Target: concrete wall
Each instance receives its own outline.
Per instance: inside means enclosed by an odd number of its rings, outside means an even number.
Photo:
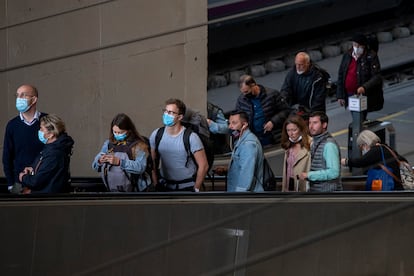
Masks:
[[[161,110],[167,98],[176,97],[183,99],[187,105],[205,112],[206,101],[207,57],[207,26],[186,29],[207,21],[207,0],[156,0],[148,1],[120,0],[116,1],[90,0],[79,1],[75,0],[58,1],[50,0],[0,0],[0,91],[3,99],[0,104],[0,136],[2,147],[5,127],[8,120],[17,115],[14,95],[17,87],[24,83],[34,84],[39,89],[39,100],[38,109],[44,112],[57,114],[66,122],[68,131],[75,141],[74,154],[72,158],[72,175],[77,176],[97,176],[91,169],[91,162],[109,133],[110,123],[114,115],[120,112],[125,112],[132,118],[141,134],[148,135],[161,124]]]
[[[150,193],[132,194],[123,193],[118,195],[89,195],[79,196],[75,194],[53,198],[47,197],[0,197],[0,270],[3,275],[76,275],[80,276],[107,275],[266,275],[355,276],[414,275],[414,265],[412,258],[414,220],[414,202],[412,193],[332,193],[324,195],[312,194],[283,194],[255,195],[250,193],[194,194],[155,195]]]

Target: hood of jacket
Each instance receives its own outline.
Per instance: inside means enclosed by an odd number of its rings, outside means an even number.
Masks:
[[[72,149],[74,144],[74,141],[71,136],[70,136],[65,132],[64,131],[57,139],[57,140],[49,144],[46,144],[44,150],[47,150],[45,149],[52,151],[56,150],[58,151],[62,151],[66,154],[70,155],[72,153]]]

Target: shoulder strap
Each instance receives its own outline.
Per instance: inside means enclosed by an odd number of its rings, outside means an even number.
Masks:
[[[401,181],[396,177],[394,173],[393,173],[386,167],[386,163],[383,150],[382,145],[380,145],[381,152],[382,156],[382,158],[384,165],[380,164],[379,165],[385,172],[393,178],[396,182],[400,183]]]
[[[135,150],[136,145],[137,147],[138,141],[137,139],[136,141],[134,141],[128,144],[128,150],[127,154],[130,160],[135,160],[136,157]]]
[[[155,160],[153,160],[155,164],[155,168],[154,169],[158,171],[159,167],[160,158],[158,148],[159,150],[159,145],[161,140],[164,133],[165,127],[160,127],[157,131],[155,138],[155,146],[154,151],[155,149],[156,156]]]
[[[391,148],[384,144],[383,146],[392,154],[398,165],[400,165],[400,161],[396,154],[395,153]]]
[[[155,150],[157,153],[158,156],[158,150],[160,142],[164,133],[165,127],[160,127],[157,132],[155,138]]]
[[[188,166],[189,158],[192,158],[195,164],[197,165],[197,164],[193,155],[191,151],[190,142],[190,136],[193,131],[189,128],[186,128],[183,135],[183,141],[185,149],[187,154],[186,167]]]
[[[389,175],[397,182],[400,183],[401,181],[385,166],[381,164],[378,165],[381,167],[382,171],[383,170]]]

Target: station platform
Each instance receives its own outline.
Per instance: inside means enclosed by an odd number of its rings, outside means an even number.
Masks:
[[[404,79],[405,75],[401,74],[400,77],[403,82],[396,84],[393,80],[384,80],[384,97],[385,99],[384,108],[380,111],[367,114],[369,120],[375,120],[387,122],[395,128],[396,149],[402,155],[412,164],[414,164],[414,148],[412,142],[412,138],[414,134],[414,110],[413,106],[414,100],[414,81],[409,79]],[[409,63],[414,61],[414,34],[407,37],[396,39],[388,43],[381,43],[379,47],[379,57],[383,71],[388,70],[393,67]],[[341,149],[341,153],[342,157],[347,157],[348,153],[348,127],[352,120],[350,112],[342,107],[336,102],[336,98],[327,98],[327,113],[330,119],[328,129],[337,141]],[[223,87],[208,90],[208,100],[222,107],[225,112],[233,110],[237,99],[237,97],[241,94],[235,82]],[[266,157],[270,159],[270,163],[275,175],[280,176],[282,171],[283,151],[279,146],[264,150]],[[258,83],[276,89],[280,89],[288,70],[280,72],[273,72],[263,76],[255,78]],[[331,75],[333,81],[335,82],[337,78],[337,71],[343,55],[324,59],[317,62],[318,65],[326,69]],[[220,165],[226,164],[228,157],[219,158],[216,158],[215,164]],[[351,172],[348,168],[342,167],[342,176],[350,176]],[[384,141],[388,144],[389,140]]]
[[[404,38],[400,38],[387,43],[381,43],[379,47],[379,52],[378,54],[382,69],[385,69],[409,62],[414,60],[414,35],[409,36]],[[240,93],[237,83],[230,83],[229,85],[222,87],[208,90],[208,101],[209,101],[221,107],[226,112],[233,110],[238,97]],[[274,72],[255,78],[258,83],[268,87],[280,90],[289,68],[288,69],[280,72]],[[337,73],[342,58],[342,54],[335,57],[326,58],[316,62],[319,66],[325,69],[331,76],[333,82],[337,81]],[[330,108],[340,107],[335,103],[330,105]],[[331,103],[331,99],[328,99],[328,103]]]

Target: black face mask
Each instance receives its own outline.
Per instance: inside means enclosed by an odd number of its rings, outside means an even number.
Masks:
[[[245,94],[246,97],[250,99],[254,98],[256,96],[251,93],[253,92],[248,92],[250,93]]]
[[[240,137],[241,131],[239,130],[233,130],[231,134],[233,137],[234,138],[236,139]]]

